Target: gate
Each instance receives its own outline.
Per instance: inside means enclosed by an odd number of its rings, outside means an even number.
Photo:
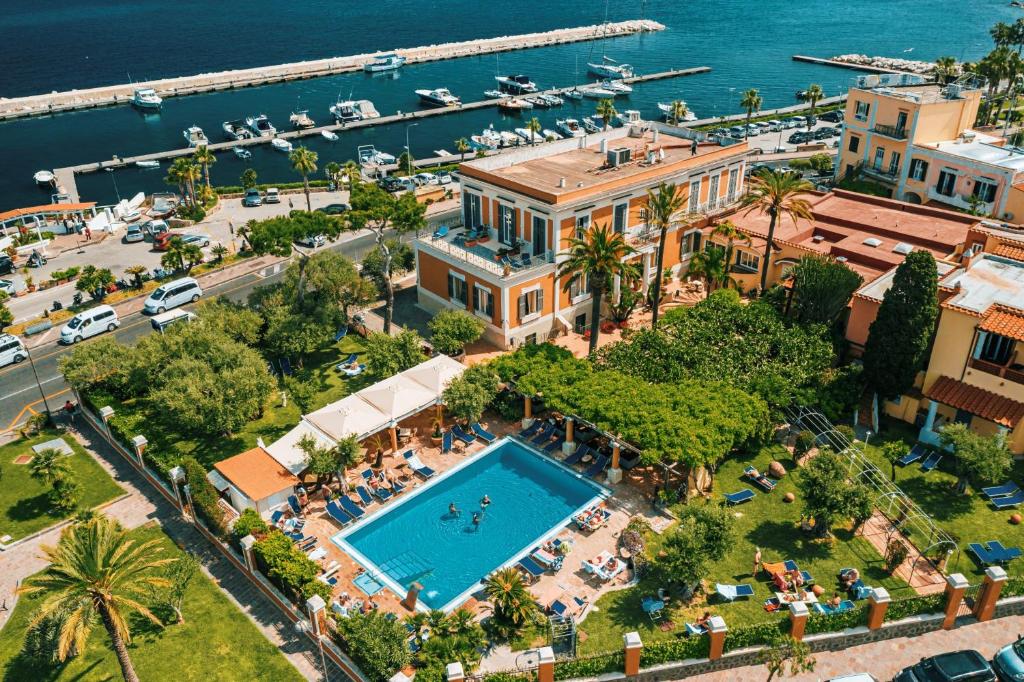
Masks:
[[[971,585],[965,590],[961,603],[957,612],[957,617],[969,616],[973,614],[977,602],[980,597],[983,583]]]

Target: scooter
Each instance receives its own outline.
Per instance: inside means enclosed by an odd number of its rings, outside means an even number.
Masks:
[[[34,250],[30,255],[27,262],[28,267],[36,268],[40,267],[48,262],[46,258],[39,253],[40,252]]]

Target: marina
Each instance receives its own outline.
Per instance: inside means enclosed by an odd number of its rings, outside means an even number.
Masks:
[[[822,65],[869,73],[884,74],[902,74],[921,75],[913,71],[900,70],[885,66],[881,66],[869,63],[861,63],[850,61],[846,61],[830,58],[822,58],[797,54],[792,57],[793,61]]]

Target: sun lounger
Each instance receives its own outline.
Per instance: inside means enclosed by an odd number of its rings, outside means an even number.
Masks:
[[[978,559],[979,563],[985,566],[992,565],[999,563],[998,559],[995,553],[989,550],[987,547],[980,543],[970,543],[968,546],[969,551]]]
[[[393,497],[393,493],[389,489],[381,487],[370,487],[370,493],[377,497],[381,502],[385,502],[389,500]]]
[[[346,513],[345,513],[333,500],[326,505],[326,510],[330,517],[343,526],[344,526],[352,522],[353,517]]]
[[[991,551],[995,552],[999,555],[1001,563],[1006,563],[1017,558],[1021,557],[1022,553],[1020,549],[1015,547],[1011,548],[1007,548],[997,541],[990,541],[988,544]]]
[[[351,378],[359,375],[366,370],[366,364],[359,364],[354,367],[346,368],[342,368],[340,371],[347,377]]]
[[[587,520],[584,528],[589,531],[594,531],[603,526],[606,521],[610,518],[611,514],[607,509],[600,509]]]
[[[928,455],[928,456],[921,465],[921,470],[925,472],[929,472],[935,469],[942,459],[942,454],[936,451]]]
[[[570,466],[576,464],[582,460],[585,455],[592,454],[590,446],[584,443],[580,443],[574,452],[565,458],[562,462],[565,465]]]
[[[311,560],[316,561],[326,557],[327,553],[326,549],[322,547],[317,547],[307,553],[307,557]]]
[[[537,548],[531,553],[530,557],[539,564],[552,571],[556,571],[560,569],[564,561],[563,555],[555,555],[541,548]]]
[[[920,443],[914,445],[909,452],[898,460],[897,459],[897,464],[901,466],[906,466],[924,458],[928,451],[927,447]]]
[[[343,361],[337,364],[335,367],[337,371],[343,371],[352,364],[356,362],[358,356],[354,353],[352,353]]]
[[[277,510],[272,513],[270,521],[272,525],[276,525],[281,519],[284,515],[284,510]]]
[[[356,487],[356,492],[359,496],[360,500],[364,506],[369,504],[373,501],[371,496],[369,492],[365,486],[360,485]]]
[[[396,479],[392,483],[392,490],[396,495],[404,491],[406,487],[401,481]]]
[[[540,445],[548,441],[555,430],[555,426],[546,422],[543,427],[531,438],[530,442],[537,445]]]
[[[560,450],[565,441],[564,436],[555,440],[549,442],[543,449],[545,452],[552,453],[556,451]]]
[[[716,592],[725,599],[731,602],[738,598],[745,598],[753,596],[754,590],[751,585],[743,584],[736,585],[728,584],[716,584]]]
[[[746,477],[756,483],[769,492],[775,489],[776,482],[760,473],[753,466],[747,466],[744,471]]]
[[[365,514],[364,510],[362,509],[348,497],[346,495],[342,495],[335,501],[340,509],[357,520]]]
[[[449,431],[442,433],[442,454],[446,454],[452,452],[453,446],[453,434]]]
[[[302,516],[302,511],[297,498],[294,494],[287,497],[287,501],[291,509],[296,516]]]
[[[472,444],[475,440],[475,436],[469,434],[462,429],[460,425],[456,424],[452,427],[451,431],[456,438],[467,444]]]
[[[545,422],[538,420],[534,420],[532,424],[528,427],[520,432],[520,437],[528,439],[538,432],[543,426]]]
[[[991,499],[993,498],[1009,496],[1018,493],[1020,489],[1017,484],[1011,481],[999,486],[987,487],[981,490],[982,494]]]
[[[431,235],[435,239],[439,239],[443,238],[448,235],[449,231],[449,226],[441,226]]]
[[[347,336],[349,330],[347,326],[340,328],[334,338],[335,343],[339,342]]]
[[[581,512],[574,517],[574,521],[578,528],[584,528],[590,517],[599,511],[603,503],[599,502]]]
[[[1012,495],[1001,497],[991,500],[993,505],[998,509],[1004,509],[1018,506],[1024,503],[1024,491],[1020,491]]]
[[[491,443],[496,440],[496,436],[487,431],[478,423],[473,423],[470,427],[472,432],[480,439],[487,443]]]
[[[689,623],[684,624],[686,634],[689,636],[701,636],[707,632],[706,628]]]
[[[431,468],[424,465],[417,455],[415,455],[411,449],[403,453],[403,457],[414,472],[428,479],[435,475],[436,471]]]
[[[584,475],[590,477],[594,477],[601,473],[606,467],[609,461],[609,457],[603,454],[599,454],[596,460],[585,470]]]
[[[531,582],[535,582],[545,573],[546,569],[530,557],[528,556],[522,558],[516,565],[527,578]]]
[[[837,615],[855,608],[855,604],[849,600],[843,600],[838,606],[833,607],[826,604],[816,603],[812,604],[812,608],[814,612],[823,615]]]
[[[754,498],[755,494],[752,490],[744,488],[742,490],[732,493],[723,494],[729,505],[737,505],[748,501]]]

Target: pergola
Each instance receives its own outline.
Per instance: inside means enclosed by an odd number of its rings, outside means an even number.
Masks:
[[[86,211],[95,216],[95,202],[85,202],[83,203],[62,203],[50,204],[14,209],[0,213],[0,229],[6,237],[9,229],[32,222],[34,227],[38,232],[48,218],[62,219],[72,215],[80,221],[84,221],[86,217]]]

